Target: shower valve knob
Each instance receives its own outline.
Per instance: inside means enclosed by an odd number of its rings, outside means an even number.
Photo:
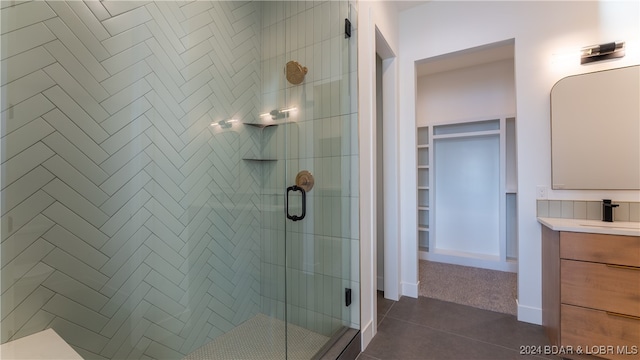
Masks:
[[[295,184],[299,187],[305,190],[305,192],[308,192],[313,188],[314,184],[314,178],[312,174],[307,170],[301,170],[297,175],[295,180]]]

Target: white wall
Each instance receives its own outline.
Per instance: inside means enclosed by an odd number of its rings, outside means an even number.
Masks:
[[[640,31],[640,4],[636,2],[456,2],[431,2],[401,13],[399,18],[400,30],[399,56],[400,60],[400,104],[399,163],[402,188],[401,199],[401,212],[409,212],[416,208],[415,190],[415,124],[416,94],[415,61],[495,42],[515,38],[515,66],[519,178],[518,182],[519,260],[518,318],[523,321],[541,324],[541,281],[540,226],[536,221],[535,187],[540,184],[550,187],[551,179],[549,96],[553,84],[565,76],[640,63],[640,55],[636,49],[640,46],[637,35]],[[627,57],[619,60],[580,66],[578,57],[570,58],[570,62],[559,62],[557,54],[574,53],[584,46],[618,40],[628,41]],[[601,199],[605,195],[620,201],[638,201],[640,193],[636,191],[549,191],[549,197],[557,199]],[[415,216],[402,216],[400,228],[404,256],[417,248]],[[402,259],[403,265],[410,269],[415,257],[409,256]],[[414,276],[406,271],[403,276]]]
[[[397,55],[398,43],[398,29],[396,11],[393,3],[380,1],[358,1],[358,10],[357,34],[358,38],[358,90],[360,177],[360,230],[361,310],[362,350],[366,347],[376,333],[376,270],[375,266],[376,244],[376,230],[375,226],[376,216],[376,183],[375,142],[376,136],[375,127],[375,101],[376,97],[375,80],[376,28],[384,38],[392,51]],[[395,82],[388,82],[384,79],[386,86],[398,87]],[[396,61],[392,66],[398,66]],[[392,108],[384,111],[394,111]]]
[[[515,114],[515,96],[514,63],[513,59],[508,59],[419,77],[417,81],[416,104],[416,125],[420,126],[456,122],[469,119],[481,119]]]

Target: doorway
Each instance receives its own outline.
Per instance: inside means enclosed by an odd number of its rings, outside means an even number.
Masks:
[[[375,80],[375,123],[376,205],[376,251],[375,260],[377,289],[380,293],[376,298],[377,317],[379,322],[388,306],[389,300],[398,301],[400,296],[400,269],[399,258],[400,248],[398,232],[399,216],[399,205],[397,157],[397,71],[396,56],[380,31],[376,27],[375,36],[376,55]]]
[[[432,291],[439,281],[454,278],[454,274],[461,274],[460,279],[477,277],[479,285],[486,279],[494,279],[479,288],[506,285],[507,300],[515,312],[516,292],[513,288],[517,269],[517,177],[515,132],[517,124],[515,102],[514,55],[515,41],[508,40],[501,42],[434,57],[416,62],[416,78],[417,90],[416,103],[417,163],[418,225],[420,269],[420,295],[434,297],[444,300],[487,298],[474,293],[471,286],[463,286],[461,281],[452,281],[442,288],[455,288],[452,298],[440,298]],[[430,277],[440,271],[442,276]],[[440,269],[445,265],[450,266],[445,270]]]

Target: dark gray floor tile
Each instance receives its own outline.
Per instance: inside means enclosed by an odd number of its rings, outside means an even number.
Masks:
[[[381,325],[375,337],[366,349],[364,354],[380,359],[414,359],[418,360],[441,359],[520,359],[527,358],[520,355],[517,351],[456,335],[442,332],[423,326],[388,317]]]
[[[376,358],[365,354],[366,353],[361,353],[357,358],[356,360],[381,360]]]
[[[391,317],[427,326],[442,331],[454,332],[458,330],[476,326],[482,326],[500,319],[512,316],[504,314],[480,309],[429,298],[419,297],[418,299],[403,297],[396,303],[388,313],[386,317]]]
[[[480,309],[429,298],[414,299],[405,297],[399,301],[390,303],[390,307],[385,308],[382,295],[378,294],[379,307],[378,320],[378,333],[364,354],[379,359],[456,359],[460,358],[477,359],[491,358],[496,359],[550,359],[559,360],[559,357],[549,355],[531,356],[520,355],[521,346],[549,345],[542,326],[519,322],[515,316]],[[379,322],[385,318],[384,324]],[[386,311],[386,317],[381,311]]]
[[[387,299],[384,298],[384,294],[382,291],[378,291],[377,294],[377,324],[379,324],[386,315],[395,302],[395,301]]]
[[[425,301],[417,306],[434,306],[437,310],[437,317],[425,320],[428,322],[420,324],[427,326],[433,326],[440,330],[447,331],[463,336],[520,351],[521,346],[541,346],[550,345],[542,326],[521,322],[514,316],[442,301],[431,299],[434,301]]]
[[[476,323],[468,326],[455,329],[455,333],[475,339],[499,345],[519,351],[522,346],[541,346],[550,345],[542,326],[521,322],[519,322],[515,316],[507,316],[493,320],[481,323]]]

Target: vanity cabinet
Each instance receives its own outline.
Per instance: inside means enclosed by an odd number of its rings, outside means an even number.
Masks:
[[[574,351],[580,346],[585,353],[608,359],[638,359],[640,348],[640,237],[563,231],[555,231],[543,225],[542,253],[543,257],[543,325],[552,344],[564,347],[571,347]],[[566,354],[570,359],[572,354]]]

